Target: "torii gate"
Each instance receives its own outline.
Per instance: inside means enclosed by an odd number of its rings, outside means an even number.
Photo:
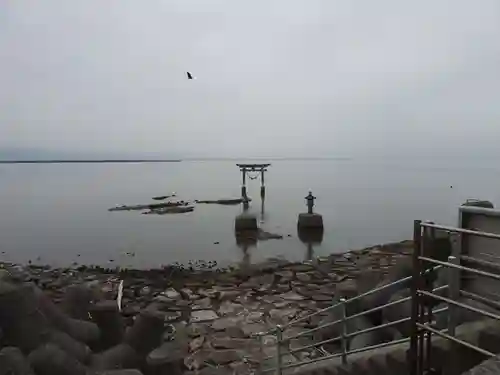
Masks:
[[[258,174],[260,173],[261,185],[260,194],[263,199],[265,196],[265,183],[264,174],[267,170],[267,167],[271,166],[270,162],[265,164],[236,164],[240,169],[242,173],[242,182],[241,193],[243,198],[247,198],[246,180],[246,176],[253,180],[258,178]],[[254,172],[258,173],[254,177],[250,176],[249,172]]]

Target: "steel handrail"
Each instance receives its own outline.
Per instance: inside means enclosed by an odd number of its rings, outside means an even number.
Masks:
[[[467,342],[463,340],[457,339],[456,337],[449,335],[434,328],[426,324],[422,324],[417,322],[416,325],[423,330],[426,330],[439,336],[461,345],[465,346],[478,352],[487,356],[495,357],[497,355],[493,353],[474,345]]]
[[[398,285],[405,282],[410,281],[412,277],[410,276],[397,280],[388,284],[375,288],[369,291],[359,295],[346,300],[345,302],[338,302],[333,305],[316,311],[304,317],[299,318],[291,321],[281,326],[284,329],[296,324],[307,320],[312,317],[320,314],[334,309],[340,306],[344,303],[350,303],[354,301],[367,296],[384,290],[390,287]]]
[[[413,274],[415,278],[412,287],[412,329],[410,351],[410,363],[411,375],[423,374],[428,367],[431,348],[431,337],[433,333],[441,337],[489,356],[493,355],[493,353],[455,337],[455,330],[458,323],[455,311],[458,307],[499,321],[500,315],[457,301],[461,296],[476,300],[497,308],[500,308],[500,303],[482,296],[459,289],[460,279],[464,277],[458,272],[461,271],[500,281],[499,274],[461,265],[460,260],[498,271],[500,270],[500,264],[462,254],[455,256],[449,256],[447,262],[434,259],[424,256],[426,243],[423,239],[422,229],[429,228],[431,229],[430,236],[434,237],[434,230],[439,230],[473,236],[494,239],[500,239],[500,234],[492,233],[469,229],[438,225],[429,222],[425,223],[415,219],[414,224],[414,237],[415,249],[413,255]],[[446,298],[422,289],[422,261],[435,265],[440,265],[448,269],[448,278],[449,292]],[[446,303],[449,309],[448,324],[448,333],[443,333],[423,321],[425,313],[421,310],[421,300],[418,296],[423,296]],[[426,346],[427,355],[424,351],[424,341],[427,341]],[[432,321],[432,314],[427,317]]]
[[[431,228],[448,232],[467,234],[469,235],[488,238],[496,239],[500,239],[500,234],[496,234],[492,233],[479,231],[468,229],[449,226],[440,225],[431,223],[427,223],[421,222],[420,227]]]
[[[343,304],[347,304],[352,302],[363,298],[373,294],[379,292],[383,291],[389,288],[412,280],[412,276],[408,276],[392,282],[375,288],[346,300],[345,302],[339,302],[333,305],[316,311],[308,315],[291,321],[285,324],[280,326],[282,330],[291,326],[304,321],[312,317],[339,307]],[[441,268],[441,265],[438,265],[430,269],[424,271],[424,274],[435,271]],[[263,333],[259,333],[259,335],[265,335],[270,333],[276,330],[276,327]]]
[[[444,297],[422,290],[417,290],[418,294],[433,298],[464,309],[474,312],[478,314],[483,315],[496,320],[500,320],[500,315],[494,314],[490,312],[459,302],[453,300],[448,298]]]
[[[499,275],[484,271],[475,269],[472,268],[454,264],[449,262],[441,261],[434,259],[422,256],[419,256],[418,259],[424,261],[434,264],[439,265],[446,267],[458,269],[464,271],[473,273],[482,276],[492,278],[496,280],[500,280],[500,275]]]

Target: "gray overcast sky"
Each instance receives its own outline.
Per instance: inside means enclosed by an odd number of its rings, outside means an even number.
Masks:
[[[394,155],[425,151],[434,154],[457,151],[461,145],[471,142],[475,151],[494,150],[500,137],[500,0],[188,0],[2,0],[0,4],[0,147],[39,148],[54,150],[132,152],[158,152],[220,156],[320,156]],[[189,69],[198,79],[189,82],[184,74]]]

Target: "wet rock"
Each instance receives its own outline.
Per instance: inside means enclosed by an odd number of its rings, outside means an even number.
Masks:
[[[186,332],[188,336],[193,338],[202,335],[206,335],[208,331],[206,326],[202,324],[198,323],[193,323],[186,328]]]
[[[294,318],[298,311],[297,309],[293,308],[289,308],[287,309],[273,309],[269,311],[269,314],[272,319],[277,323],[275,324],[282,324],[286,323]]]
[[[243,310],[243,306],[241,304],[229,302],[230,301],[224,301],[220,306],[218,311],[219,315],[223,316],[233,314],[237,311]]]
[[[264,332],[268,329],[267,326],[261,323],[246,323],[242,324],[241,328],[244,334],[249,337],[258,333]]]
[[[183,362],[187,369],[192,370],[197,370],[203,368],[205,365],[205,361],[208,353],[204,350],[200,350],[186,357]]]
[[[190,341],[189,346],[189,351],[191,352],[195,352],[200,349],[203,345],[205,341],[205,337],[204,336],[200,336]]]
[[[211,338],[211,343],[214,348],[219,349],[236,349],[243,348],[247,346],[248,346],[249,339],[234,338],[222,336],[215,336]]]
[[[198,322],[211,321],[217,319],[218,319],[218,315],[212,310],[199,310],[197,311],[192,311],[191,314],[191,321],[194,322]]]
[[[344,298],[348,299],[353,297],[357,295],[358,291],[357,287],[356,280],[352,279],[348,279],[336,285],[336,291],[338,296]]]
[[[213,330],[218,331],[222,331],[227,329],[231,327],[235,327],[239,325],[243,322],[244,318],[245,317],[238,316],[235,316],[231,317],[226,317],[218,319],[213,322],[211,326]]]
[[[293,301],[301,301],[305,299],[305,297],[301,295],[294,292],[289,292],[287,293],[283,293],[278,296],[284,300]]]
[[[226,300],[233,300],[238,297],[241,293],[240,291],[232,290],[227,290],[225,291],[221,291],[219,296],[219,300],[223,301]]]
[[[253,373],[253,369],[250,367],[248,363],[244,362],[234,362],[229,364],[229,366],[233,373],[233,375],[248,375],[252,373]]]
[[[297,273],[296,276],[297,280],[302,281],[300,282],[306,283],[310,282],[312,278],[311,277],[309,274],[305,273]]]
[[[164,321],[167,323],[175,322],[181,319],[182,315],[180,312],[176,311],[169,311],[164,314]]]
[[[319,294],[314,294],[313,293],[312,298],[314,301],[323,302],[330,302],[332,301],[332,297],[331,295]]]
[[[151,352],[147,357],[146,361],[151,370],[159,374],[182,374],[182,366],[187,353],[184,347],[175,342],[166,342]]]
[[[192,310],[204,310],[209,309],[212,305],[211,299],[207,297],[204,298],[199,300],[194,303],[191,307]]]
[[[183,298],[189,300],[195,300],[199,298],[199,296],[193,293],[192,290],[191,290],[187,288],[184,288],[180,290],[180,293]]]
[[[234,338],[243,338],[246,336],[242,329],[239,327],[235,327],[237,326],[233,327],[229,327],[224,330],[224,334],[229,337]]]
[[[168,288],[170,289],[166,289],[162,294],[166,297],[172,300],[178,300],[182,298],[180,293],[178,292],[173,288]]]
[[[241,355],[238,351],[230,349],[226,350],[219,350],[213,351],[208,354],[207,359],[217,365],[223,365],[232,362],[240,361],[242,359]]]
[[[274,274],[280,278],[280,282],[286,282],[291,281],[294,277],[294,272],[293,272],[289,270],[282,270],[284,271],[279,271]]]

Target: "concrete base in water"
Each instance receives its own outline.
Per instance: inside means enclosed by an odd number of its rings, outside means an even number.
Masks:
[[[323,220],[322,215],[315,213],[310,214],[308,213],[301,213],[298,217],[298,228],[299,230],[310,229],[323,229]]]
[[[244,214],[238,215],[235,219],[235,230],[236,232],[241,231],[257,230],[258,229],[256,216],[246,213],[242,213]]]

